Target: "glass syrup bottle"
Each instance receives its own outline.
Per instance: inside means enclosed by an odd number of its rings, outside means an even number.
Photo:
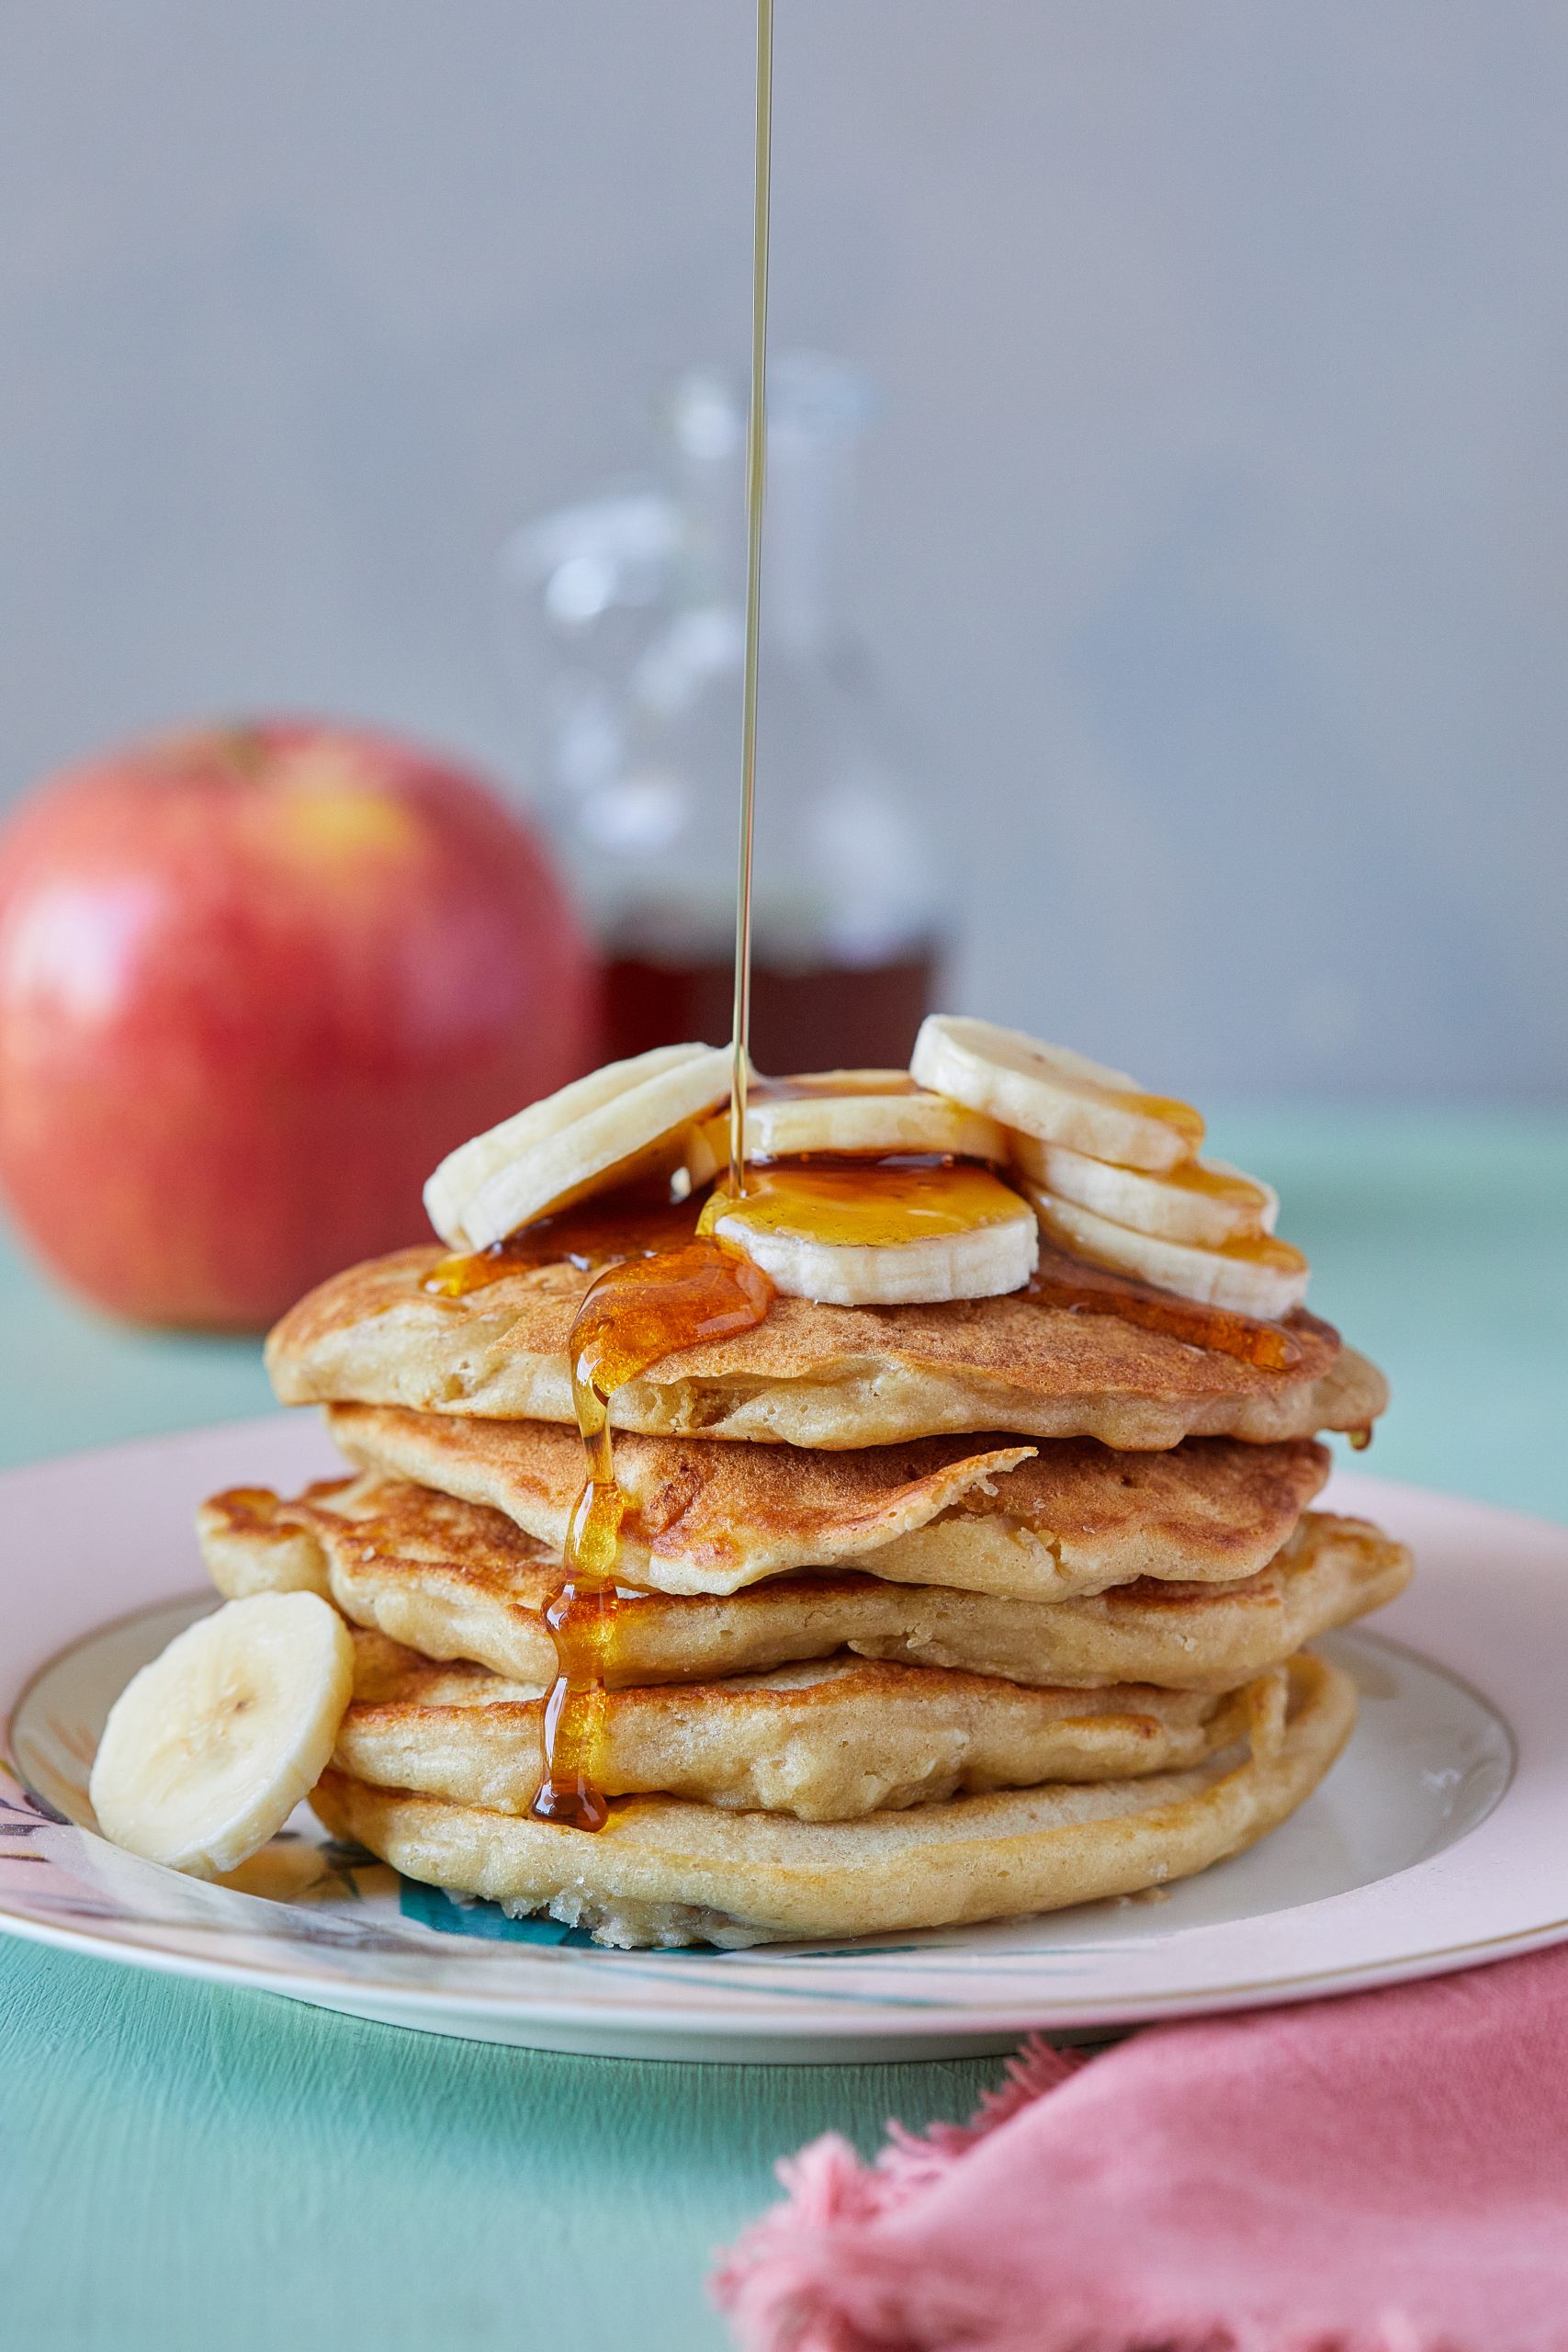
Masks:
[[[501,564],[508,640],[526,687],[548,814],[603,945],[606,1059],[687,1038],[725,1044],[731,1020],[735,775],[744,636],[744,391],[729,379],[704,370],[681,379],[663,405],[669,478],[660,486],[632,486],[541,518],[510,541]],[[864,378],[843,362],[795,353],[770,368],[751,1032],[755,1066],[772,1071],[903,1064],[933,989],[941,943],[934,862],[868,667],[840,616],[840,567],[853,453],[871,405]]]

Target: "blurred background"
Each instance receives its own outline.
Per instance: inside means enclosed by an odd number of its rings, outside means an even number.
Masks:
[[[1379,1466],[1568,1508],[1568,1473],[1547,1475],[1568,1295],[1561,1205],[1568,1184],[1568,14],[1550,0],[781,0],[777,39],[773,345],[840,435],[829,496],[780,499],[816,549],[825,628],[789,646],[776,541],[761,752],[764,889],[797,853],[900,876],[886,956],[941,955],[942,1001],[1074,1044],[1216,1110],[1216,1144],[1278,1179],[1321,1306],[1391,1363],[1398,1402]],[[752,15],[739,1],[279,0],[245,11],[189,0],[5,0],[0,162],[0,804],[103,744],[199,717],[299,712],[385,727],[455,754],[536,812],[572,874],[660,854],[658,791],[594,798],[626,770],[620,706],[596,734],[570,696],[694,601],[690,574],[667,562],[668,498],[717,501],[714,565],[732,568],[739,482],[723,417],[748,335]],[[266,1396],[253,1349],[123,1335],[67,1307],[18,1265],[4,1275],[17,1349],[0,1370],[11,1453],[259,1407]],[[848,696],[830,729],[873,748],[857,823],[805,841],[792,658]],[[622,608],[583,579],[582,514],[611,487],[658,575]],[[685,628],[710,762],[733,685],[733,639]]]
[[[1568,1083],[1568,796],[1562,778],[1568,698],[1568,15],[1549,1],[1163,0],[784,0],[778,22],[774,342],[856,362],[879,403],[860,453],[847,594],[941,876],[953,944],[946,1000],[1077,1044],[1178,1092],[1560,1098]],[[518,525],[658,456],[653,399],[682,369],[745,356],[751,16],[733,0],[282,0],[244,11],[186,0],[6,5],[0,109],[0,794],[104,741],[195,714],[278,708],[374,718],[448,746],[522,789],[537,762],[496,617],[496,553]]]

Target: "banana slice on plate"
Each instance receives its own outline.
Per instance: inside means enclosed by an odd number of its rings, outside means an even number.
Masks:
[[[1015,1135],[1012,1140],[1013,1163],[1028,1180],[1055,1196],[1101,1216],[1116,1224],[1155,1237],[1213,1249],[1234,1239],[1258,1237],[1273,1232],[1279,1198],[1270,1187],[1219,1161],[1189,1160],[1160,1175],[1114,1165],[1032,1136]]]
[[[911,1074],[924,1088],[948,1096],[1027,1136],[1066,1146],[1091,1157],[1145,1170],[1163,1171],[1191,1157],[1203,1138],[1203,1120],[1194,1109],[1180,1102],[1143,1092],[1130,1077],[1064,1048],[1042,1044],[1023,1033],[958,1016],[931,1015],[922,1023],[911,1058]]]
[[[268,1842],[318,1781],[329,1762],[352,1690],[354,1652],[346,1625],[329,1603],[309,1591],[259,1594],[228,1603],[186,1630],[131,1679],[109,1713],[91,1774],[88,1791],[100,1829],[117,1846],[202,1879],[232,1870]]]
[[[688,1130],[728,1097],[730,1080],[729,1049],[690,1044],[660,1048],[601,1069],[459,1147],[440,1164],[424,1187],[425,1208],[437,1233],[452,1249],[483,1250],[525,1225],[604,1188],[678,1170],[684,1162]]]
[[[1201,1248],[1133,1230],[1032,1186],[1030,1192],[1043,1233],[1072,1252],[1187,1298],[1265,1320],[1278,1319],[1303,1300],[1309,1277],[1307,1260],[1298,1250],[1270,1235],[1236,1238],[1213,1248]]]
[[[1023,1287],[1038,1261],[1038,1228],[1031,1204],[984,1169],[967,1166],[922,1170],[827,1170],[786,1165],[748,1170],[746,1195],[738,1201],[717,1192],[705,1209],[700,1227],[736,1248],[765,1272],[780,1293],[828,1304],[862,1306],[944,1302],[1003,1295]]]
[[[1007,1137],[998,1123],[950,1099],[921,1089],[905,1069],[841,1069],[780,1080],[759,1080],[749,1089],[745,1136],[747,1160],[772,1160],[806,1155],[860,1156],[927,1156],[1001,1162],[1008,1158]],[[705,1127],[718,1165],[728,1156],[728,1121],[718,1117]]]

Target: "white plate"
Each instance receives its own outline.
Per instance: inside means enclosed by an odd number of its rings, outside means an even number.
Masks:
[[[227,1883],[208,1887],[118,1852],[85,1827],[85,1772],[105,1709],[128,1675],[200,1603],[191,1511],[202,1495],[230,1483],[290,1486],[341,1466],[310,1420],[280,1416],[28,1467],[1,1476],[0,1716],[9,1720],[12,1780],[0,1781],[0,1928],[137,1964],[271,1990],[333,2009],[443,2033],[594,2053],[783,2062],[877,2059],[1008,2049],[1027,2030],[1102,2030],[1127,2021],[1314,1996],[1457,1968],[1568,1938],[1568,1712],[1562,1707],[1562,1630],[1568,1601],[1568,1532],[1519,1516],[1360,1476],[1337,1479],[1329,1503],[1372,1516],[1417,1549],[1416,1587],[1369,1631],[1338,1635],[1328,1646],[1359,1680],[1362,1717],[1349,1749],[1309,1805],[1264,1844],[1151,1902],[1135,1898],[1022,1921],[830,1946],[613,1954],[545,1922],[510,1923],[490,1905],[460,1907],[324,1840],[303,1810],[281,1838]]]

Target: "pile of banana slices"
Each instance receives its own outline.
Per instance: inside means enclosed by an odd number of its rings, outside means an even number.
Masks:
[[[908,1071],[849,1070],[755,1088],[747,1101],[745,1197],[715,1190],[704,1227],[752,1259],[784,1295],[850,1306],[931,1303],[1006,1295],[1021,1287],[1034,1270],[1041,1233],[1079,1257],[1218,1308],[1274,1319],[1302,1302],[1309,1272],[1303,1254],[1273,1235],[1278,1199],[1267,1185],[1199,1155],[1203,1122],[1187,1104],[1144,1093],[1128,1075],[985,1021],[934,1014],[923,1023]],[[684,1044],[601,1069],[459,1148],[438,1167],[424,1192],[432,1224],[452,1250],[479,1251],[593,1195],[642,1180],[670,1180],[678,1193],[720,1178],[728,1159],[728,1050]],[[945,1182],[911,1183],[909,1162],[949,1162]],[[842,1163],[866,1162],[845,1190]]]

